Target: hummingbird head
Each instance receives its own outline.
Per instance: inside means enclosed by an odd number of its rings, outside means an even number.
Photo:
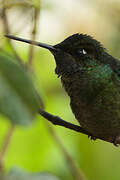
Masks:
[[[98,59],[99,59],[104,52],[105,50],[100,42],[99,42],[90,36],[85,34],[77,34],[79,33],[75,34],[71,36],[70,36],[60,43],[54,46],[54,48],[62,50],[64,52],[69,54],[78,61],[82,61],[80,60],[85,59],[89,57],[91,58]]]
[[[96,40],[90,36],[88,35],[82,34],[78,34],[78,33],[71,36],[70,36],[60,43],[53,46],[55,49],[59,49],[60,51],[60,53],[63,58],[61,56],[60,61],[59,58],[60,57],[57,52],[54,55],[56,62],[59,60],[62,64],[61,66],[65,66],[61,68],[63,69],[64,68],[67,72],[69,68],[71,72],[73,72],[77,71],[81,69],[81,70],[89,68],[91,65],[94,69],[94,64],[99,64],[103,63],[102,58],[105,53],[105,50],[101,43]]]
[[[66,72],[70,74],[78,70],[80,66],[82,66],[80,67],[86,66],[88,60],[90,59],[94,61],[94,60],[100,63],[101,57],[105,50],[101,44],[101,43],[91,37],[91,36],[77,33],[71,36],[70,36],[60,43],[52,46],[53,45],[50,45],[34,41],[24,39],[9,35],[6,35],[6,37],[12,39],[28,43],[30,44],[39,46],[47,49],[54,55],[57,67],[56,73],[59,75],[60,73],[60,75]]]

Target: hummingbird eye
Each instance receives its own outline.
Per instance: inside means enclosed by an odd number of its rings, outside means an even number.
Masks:
[[[84,55],[88,53],[84,50],[86,49],[79,49],[78,52],[79,54],[83,54]]]

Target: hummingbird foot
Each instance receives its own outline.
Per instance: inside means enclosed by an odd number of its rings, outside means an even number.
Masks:
[[[118,147],[120,144],[120,135],[116,136],[114,140],[113,139],[113,144]]]
[[[88,139],[89,137],[90,139],[95,141],[97,138],[91,135],[88,135]]]

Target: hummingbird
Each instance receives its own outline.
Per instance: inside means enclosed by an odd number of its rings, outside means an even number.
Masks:
[[[25,42],[30,44],[39,46],[47,49],[53,54],[56,64],[55,72],[61,79],[62,84],[65,90],[70,98],[70,105],[73,113],[80,124],[81,127],[91,134],[91,139],[95,140],[97,138],[103,139],[103,140],[111,142],[117,146],[120,142],[120,61],[109,54],[100,42],[95,39],[89,35],[76,33],[68,37],[64,40],[56,45],[50,45],[17,37],[9,35],[6,35],[8,38]]]

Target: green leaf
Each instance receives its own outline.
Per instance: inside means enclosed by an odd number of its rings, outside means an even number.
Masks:
[[[34,87],[33,83],[31,80],[30,75],[26,72],[24,68],[23,68],[19,65],[11,61],[11,57],[7,55],[2,53],[1,55],[0,53],[0,113],[5,116],[9,118],[12,122],[12,123],[24,125],[27,125],[31,123],[38,110],[40,107],[39,95]]]

